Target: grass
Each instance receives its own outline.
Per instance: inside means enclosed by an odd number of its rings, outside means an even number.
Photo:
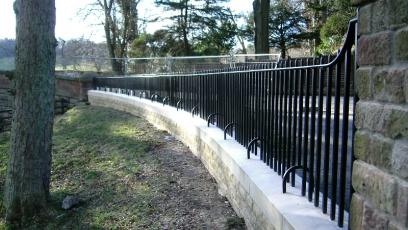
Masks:
[[[158,164],[148,153],[161,139],[156,137],[161,134],[140,118],[109,109],[89,106],[80,106],[70,110],[64,115],[56,120],[54,127],[52,176],[50,210],[50,218],[44,223],[30,223],[30,229],[127,229],[131,228],[156,229],[155,223],[150,223],[149,216],[154,210],[150,202],[154,193],[149,185],[135,176],[145,167],[154,167]],[[2,133],[0,137],[0,195],[2,195],[6,171],[7,156],[9,149],[9,133]],[[69,211],[62,210],[61,205],[63,198],[68,195],[77,195],[81,200],[81,205]],[[7,227],[4,222],[4,208],[0,207],[0,229],[6,229]]]

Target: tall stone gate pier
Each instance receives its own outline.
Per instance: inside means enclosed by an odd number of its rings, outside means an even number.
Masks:
[[[356,122],[357,132],[355,138],[355,154],[356,160],[353,166],[353,187],[356,191],[352,197],[351,210],[351,229],[408,229],[408,223],[408,70],[408,0],[352,0],[353,4],[359,7],[357,59],[358,68],[356,74],[356,90],[360,100],[357,105],[356,112]]]

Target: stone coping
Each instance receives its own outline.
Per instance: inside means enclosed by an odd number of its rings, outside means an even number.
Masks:
[[[335,221],[331,221],[328,215],[323,214],[320,208],[314,207],[313,202],[308,202],[307,198],[300,195],[300,183],[294,188],[288,184],[286,194],[282,193],[282,178],[258,158],[251,153],[251,159],[247,159],[245,148],[230,137],[224,140],[222,130],[213,126],[208,128],[206,120],[196,117],[192,117],[191,113],[183,111],[176,111],[175,107],[164,106],[160,103],[121,94],[91,90],[88,93],[89,101],[92,105],[108,107],[144,117],[159,129],[166,130],[189,147],[195,156],[199,157],[210,173],[216,179],[219,186],[220,193],[226,196],[239,216],[244,218],[249,229],[290,229],[319,230],[340,229]],[[220,175],[213,165],[221,164],[225,173],[231,177]],[[207,151],[215,153],[214,159],[208,156]],[[230,182],[225,180],[235,181],[235,187],[231,189]],[[235,190],[244,190],[238,194],[245,194],[239,198]],[[216,159],[221,162],[213,161]]]

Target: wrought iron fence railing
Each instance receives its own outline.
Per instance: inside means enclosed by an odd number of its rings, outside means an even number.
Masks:
[[[344,46],[335,57],[327,57],[282,61],[277,64],[264,64],[255,69],[248,70],[246,66],[214,71],[203,71],[193,74],[181,74],[145,77],[125,77],[95,78],[95,89],[126,94],[155,101],[181,109],[208,120],[208,125],[212,124],[221,129],[247,148],[247,157],[259,154],[261,160],[282,177],[282,189],[285,193],[288,182],[291,186],[298,186],[302,196],[304,196],[317,207],[321,207],[323,213],[329,213],[332,220],[336,220],[341,228],[347,221],[347,213],[352,192],[351,183],[351,172],[353,157],[352,150],[354,129],[353,125],[354,107],[357,98],[353,95],[354,52],[356,20],[351,20]],[[296,178],[300,179],[300,184],[296,184]]]
[[[280,59],[280,54],[232,54],[230,55],[203,56],[165,57],[152,57],[130,58],[115,58],[84,56],[58,56],[56,62],[56,70],[63,71],[85,71],[108,72],[112,72],[111,61],[114,60],[119,63],[125,75],[144,74],[163,74],[186,73],[192,73],[210,69],[218,69],[230,67],[247,66],[251,66],[262,63],[278,62]]]

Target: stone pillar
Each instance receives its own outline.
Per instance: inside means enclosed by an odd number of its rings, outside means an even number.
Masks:
[[[87,91],[93,89],[93,78],[98,76],[98,75],[90,73],[84,74],[73,74],[69,75],[57,74],[56,77],[56,98],[68,98],[75,101],[87,101]]]
[[[356,160],[353,166],[352,184],[355,191],[351,203],[350,225],[352,229],[408,229],[408,223],[408,86],[408,0],[350,0],[359,8],[357,61],[358,67],[356,74],[356,91],[360,100],[357,104],[355,122],[357,129],[354,150]]]

